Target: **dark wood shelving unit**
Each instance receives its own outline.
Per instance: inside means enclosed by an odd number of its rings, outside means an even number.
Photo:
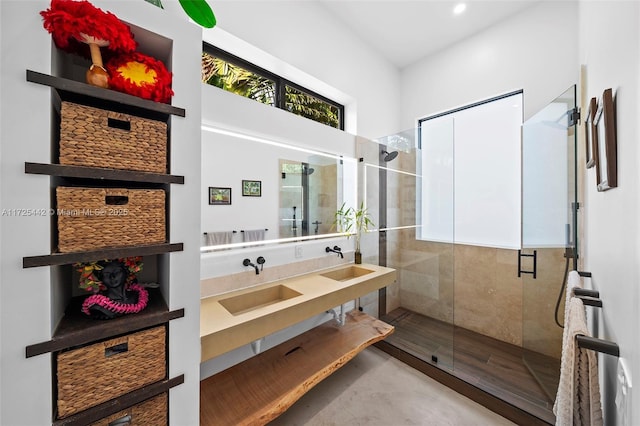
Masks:
[[[169,321],[185,317],[185,308],[170,311],[160,289],[149,289],[149,303],[140,313],[123,315],[109,320],[97,320],[82,313],[81,308],[86,295],[71,298],[59,323],[50,340],[26,346],[25,353],[27,358],[45,354],[51,354],[53,366],[56,362],[58,353],[155,327],[165,327],[167,334],[165,344],[167,351],[164,360],[168,369]],[[53,111],[60,122],[61,100],[163,122],[170,128],[172,116],[186,117],[185,109],[111,90],[96,87],[85,83],[26,69],[26,81],[50,87]],[[51,187],[66,185],[74,186],[85,185],[99,187],[110,187],[124,183],[128,186],[162,188],[169,195],[171,184],[184,184],[184,176],[128,170],[58,164],[59,134],[52,133],[52,163],[25,162],[25,174],[49,175]],[[51,254],[23,257],[23,268],[67,265],[75,263],[136,256],[150,256],[166,254],[184,250],[183,243],[146,244],[126,247],[104,248],[67,253],[52,252]],[[114,395],[110,400],[62,419],[57,419],[57,409],[53,411],[52,425],[84,425],[93,423],[166,392],[171,388],[184,383],[184,374],[170,379],[167,373],[162,380],[125,394]],[[58,380],[56,372],[52,370],[54,408],[56,405]],[[170,132],[168,129],[166,142],[168,154],[170,151]],[[56,238],[55,229],[51,233],[55,245]],[[170,208],[167,200],[166,209]]]
[[[68,253],[55,253],[48,255],[33,256],[23,257],[23,268],[60,265],[70,264],[80,262],[87,262],[108,259],[161,254],[179,251],[183,251],[183,243],[165,243],[162,244],[114,248]]]
[[[26,77],[27,81],[51,87],[61,91],[102,100],[104,101],[113,102],[146,110],[150,112],[185,117],[186,113],[185,109],[162,103],[152,101],[112,90],[97,87],[84,83],[64,78],[57,77],[30,70],[26,70]]]
[[[99,339],[105,339],[158,325],[184,316],[184,309],[169,311],[160,291],[156,289],[149,289],[149,301],[147,307],[139,313],[126,315],[109,320],[96,320],[82,313],[81,306],[86,296],[79,296],[72,299],[51,340],[31,345],[26,347],[26,358],[61,350],[90,343]]]
[[[148,399],[167,391],[171,388],[184,383],[184,375],[182,374],[173,378],[154,383],[111,400],[87,410],[53,422],[53,426],[65,426],[86,425],[95,422],[118,412],[129,407],[136,405]]]
[[[90,167],[40,163],[25,162],[25,173],[30,174],[37,174],[61,177],[103,180],[126,181],[165,184],[184,184],[184,176],[132,171]]]

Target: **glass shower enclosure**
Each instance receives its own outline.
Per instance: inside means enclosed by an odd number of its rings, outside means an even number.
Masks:
[[[514,129],[503,132],[507,145],[497,146],[495,130],[504,126],[489,116],[479,119],[492,130],[484,138],[473,125],[478,118],[477,110],[465,109],[466,116],[444,114],[430,118],[428,125],[376,139],[359,141],[361,197],[374,217],[378,232],[367,236],[363,244],[364,261],[396,268],[398,278],[396,283],[366,298],[365,308],[371,309],[373,298],[381,319],[395,326],[395,332],[385,341],[396,348],[468,382],[547,421],[553,422],[552,408],[559,374],[559,355],[562,329],[556,325],[556,301],[576,252],[575,128],[570,123],[575,105],[575,86],[524,123],[522,91],[491,99],[495,113],[517,123]],[[470,148],[464,145],[460,121],[471,123]],[[563,306],[559,306],[558,322],[562,323]],[[536,275],[532,273],[534,250],[536,257]]]

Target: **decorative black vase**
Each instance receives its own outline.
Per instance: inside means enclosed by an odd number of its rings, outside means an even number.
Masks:
[[[354,254],[355,264],[361,264],[362,262],[362,253],[360,251],[356,251]]]

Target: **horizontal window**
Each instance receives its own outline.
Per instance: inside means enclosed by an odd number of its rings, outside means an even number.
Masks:
[[[338,129],[344,129],[344,106],[259,67],[251,63],[212,46],[204,43],[202,57],[202,81],[206,83],[259,102],[286,110],[292,113]]]

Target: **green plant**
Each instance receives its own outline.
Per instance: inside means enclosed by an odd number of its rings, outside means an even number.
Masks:
[[[212,28],[217,24],[216,18],[211,8],[205,0],[179,0],[180,5],[188,16],[195,22],[205,28]],[[160,8],[163,8],[161,0],[145,0],[148,2]]]
[[[347,207],[345,202],[335,214],[334,226],[339,232],[347,234],[347,236],[355,235],[355,251],[360,253],[360,245],[362,233],[369,231],[370,227],[375,226],[366,207],[362,201],[358,210],[351,207]]]

